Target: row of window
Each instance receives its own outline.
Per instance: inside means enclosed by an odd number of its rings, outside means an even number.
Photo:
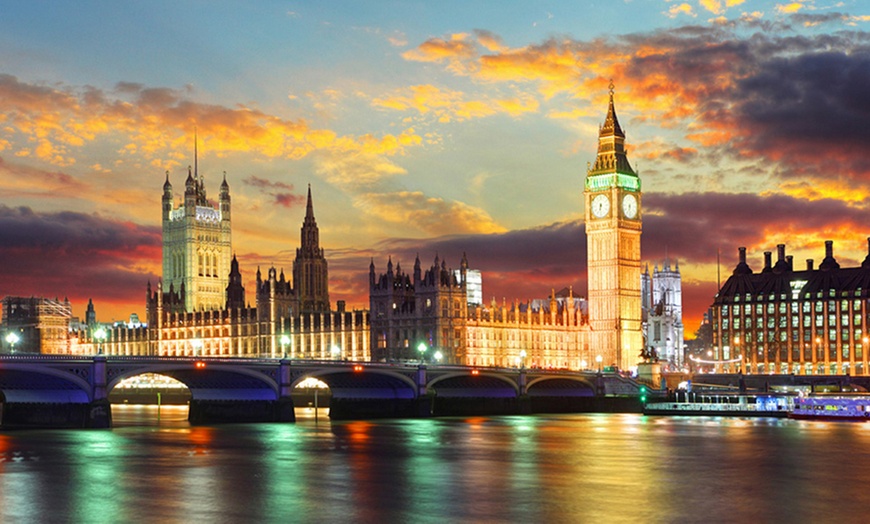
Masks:
[[[771,293],[767,295],[761,294],[754,296],[748,292],[742,296],[738,294],[733,297],[735,302],[739,302],[743,301],[747,302],[787,300],[789,298],[798,298],[800,294],[798,290],[795,294],[788,294],[782,293],[778,295]],[[814,298],[812,293],[804,293],[802,298],[806,299],[830,297],[834,297],[838,296],[837,290],[830,289],[825,292],[822,291],[816,292]],[[860,297],[862,294],[862,288],[858,287],[853,291],[843,291],[839,293],[839,297],[851,297],[849,296]]]
[[[743,318],[739,317],[731,319],[727,318],[722,318],[722,328],[725,330],[732,328],[735,330],[744,329],[784,328],[789,327],[797,328],[802,326],[806,328],[814,326],[820,328],[825,326],[825,315],[818,315],[816,316],[805,316],[803,317],[793,316],[789,323],[789,317],[769,317]],[[839,317],[839,326],[848,326],[850,323],[854,326],[861,326],[863,318],[861,314],[848,315],[844,314]],[[836,326],[838,319],[836,315],[832,314],[827,316],[827,326]]]
[[[807,301],[797,302],[797,301],[773,303],[735,304],[734,305],[724,304],[721,307],[722,316],[728,316],[732,313],[738,316],[741,312],[745,315],[751,314],[754,310],[755,315],[759,315],[764,313],[771,314],[777,313],[784,314],[789,310],[795,315],[800,311],[808,314],[812,310],[817,313],[821,313],[826,309],[832,313],[837,311],[838,303],[840,311],[845,312],[849,311],[850,303],[854,310],[861,309],[862,305],[862,300],[841,300],[839,301]]]

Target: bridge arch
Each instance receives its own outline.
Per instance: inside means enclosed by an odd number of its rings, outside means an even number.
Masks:
[[[337,399],[412,399],[417,397],[417,385],[411,376],[397,371],[366,366],[359,370],[344,368],[320,368],[308,369],[294,377],[291,384],[293,388],[307,378],[314,378],[327,384],[333,397]]]
[[[545,375],[533,378],[527,383],[526,390],[527,394],[531,396],[552,396],[563,397],[594,396],[596,391],[596,385],[586,377],[580,376],[552,375]]]
[[[327,378],[331,375],[347,375],[357,377],[361,380],[366,380],[370,375],[374,375],[379,378],[384,377],[388,378],[408,387],[411,391],[415,391],[417,386],[413,379],[404,374],[390,370],[365,367],[363,371],[354,371],[346,369],[323,368],[310,370],[306,374],[296,377],[291,384],[293,388],[306,378],[311,377],[322,381],[332,388],[333,386]]]
[[[203,361],[205,368],[197,368],[194,362],[178,362],[141,365],[122,370],[113,375],[106,385],[108,394],[123,380],[148,373],[153,373],[168,376],[184,384],[190,391],[192,400],[277,400],[279,396],[279,386],[276,380],[254,368],[249,368],[242,365],[236,366],[223,365],[218,369],[210,368],[207,361]]]
[[[497,373],[491,373],[481,370],[475,376],[466,370],[440,374],[426,384],[427,390],[435,392],[440,396],[464,396],[471,392],[479,392],[483,391],[500,392],[493,396],[505,396],[504,392],[508,390],[512,391],[514,397],[519,395],[519,385],[512,377]],[[445,386],[440,389],[436,387],[439,383]]]
[[[11,363],[6,362],[0,369],[0,391],[4,394],[6,402],[15,403],[77,403],[86,404],[93,400],[92,387],[86,376],[81,373],[82,369],[52,366]],[[40,387],[32,387],[37,383]]]

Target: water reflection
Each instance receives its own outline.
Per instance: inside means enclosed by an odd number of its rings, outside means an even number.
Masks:
[[[203,521],[382,522],[581,522],[812,521],[859,520],[870,498],[861,482],[870,436],[870,424],[798,422],[778,419],[686,418],[645,417],[637,415],[582,415],[331,422],[323,411],[316,421],[307,407],[297,410],[298,423],[189,427],[185,409],[162,409],[159,423],[155,412],[128,406],[112,413],[118,427],[112,430],[19,431],[0,434],[0,521],[159,522]]]

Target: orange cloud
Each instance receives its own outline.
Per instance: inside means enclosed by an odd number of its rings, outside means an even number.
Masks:
[[[476,233],[486,234],[503,232],[507,230],[498,224],[483,210],[458,201],[449,201],[439,198],[427,197],[421,192],[402,191],[390,193],[368,193],[360,195],[354,203],[355,207],[380,220],[393,224],[402,225],[429,235],[450,235]]]
[[[844,202],[859,204],[864,203],[867,199],[867,195],[862,191],[856,191],[853,183],[837,180],[815,180],[811,183],[806,181],[791,181],[785,182],[779,186],[779,192],[795,198],[812,201],[826,199],[832,199]]]
[[[534,98],[527,96],[501,99],[467,100],[462,92],[453,90],[441,89],[432,85],[418,85],[394,92],[389,96],[372,100],[373,106],[402,111],[412,109],[423,115],[431,114],[435,120],[442,122],[461,121],[490,116],[499,113],[507,113],[515,117],[523,113],[537,111],[539,104]]]
[[[145,88],[137,84],[119,83],[112,95],[92,88],[81,92],[71,87],[49,87],[24,83],[9,75],[0,75],[0,114],[5,115],[4,128],[7,134],[2,146],[18,156],[31,156],[56,165],[67,166],[75,163],[75,151],[103,137],[122,137],[127,141],[120,149],[122,156],[135,156],[150,163],[172,157],[177,150],[187,148],[191,129],[197,127],[201,147],[218,156],[236,152],[254,153],[269,158],[301,159],[315,151],[354,152],[392,155],[422,143],[422,138],[407,133],[397,136],[348,135],[340,136],[332,130],[312,128],[305,120],[288,120],[243,106],[233,108],[189,101],[184,92],[162,88]]]

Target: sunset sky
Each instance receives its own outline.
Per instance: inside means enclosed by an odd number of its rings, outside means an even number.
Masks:
[[[747,246],[751,268],[761,269],[763,254],[784,242],[798,269],[824,256],[824,240],[831,239],[840,265],[856,265],[866,256],[870,224],[870,4],[864,0],[767,0],[463,2],[234,2],[230,1],[68,2],[7,2],[0,18],[0,295],[68,297],[79,317],[92,297],[101,322],[145,313],[145,288],[159,279],[161,258],[161,190],[167,169],[178,196],[193,158],[195,128],[199,138],[199,167],[213,199],[225,170],[233,201],[233,243],[252,304],[256,267],[291,270],[310,183],[321,240],[329,263],[331,300],[367,308],[369,261],[384,272],[388,257],[410,271],[417,252],[427,266],[437,254],[455,268],[465,251],[471,266],[483,272],[485,301],[538,298],[569,285],[585,297],[586,259],[582,192],[587,163],[594,160],[611,78],[632,164],[640,174],[644,193],[642,259],[652,267],[668,255],[682,269],[685,330],[690,338],[717,289],[717,251],[724,280],[737,262],[737,246]]]

